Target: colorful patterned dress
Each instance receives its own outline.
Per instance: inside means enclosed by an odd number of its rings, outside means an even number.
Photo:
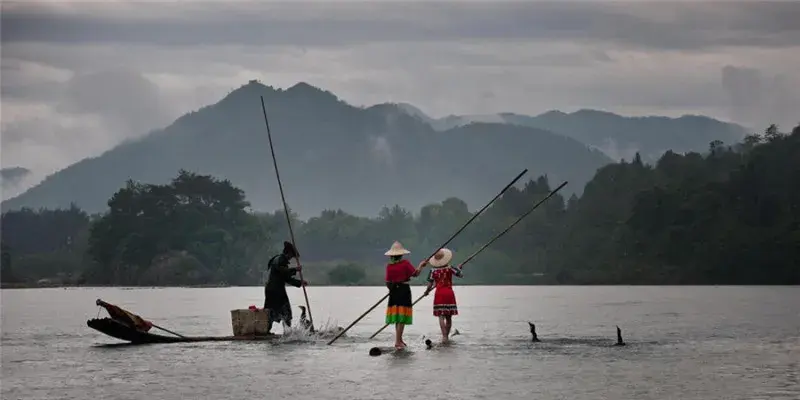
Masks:
[[[458,315],[457,303],[452,284],[452,276],[463,277],[462,270],[449,265],[444,267],[432,268],[428,277],[428,282],[435,284],[435,288],[433,312],[433,316],[447,316]]]
[[[389,289],[389,297],[385,320],[385,324],[398,324],[411,325],[413,321],[413,316],[411,292],[408,282],[416,273],[415,267],[407,260],[402,259],[397,262],[388,264],[386,268],[386,284]]]

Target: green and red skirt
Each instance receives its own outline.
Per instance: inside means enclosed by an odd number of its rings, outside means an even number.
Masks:
[[[413,322],[413,317],[412,298],[410,286],[406,283],[387,283],[389,290],[389,294],[388,305],[386,311],[385,324],[398,324],[411,325]]]

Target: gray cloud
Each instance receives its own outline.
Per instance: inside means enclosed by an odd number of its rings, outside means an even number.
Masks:
[[[157,87],[138,73],[127,70],[109,70],[86,74],[82,73],[61,81],[67,74],[57,69],[34,66],[34,70],[45,71],[52,79],[25,85],[15,84],[14,80],[3,79],[3,108],[1,148],[3,166],[22,165],[31,170],[16,185],[3,187],[3,198],[11,197],[41,180],[47,175],[82,158],[94,156],[127,139],[141,136],[151,130],[165,125],[171,113],[164,103]],[[26,73],[10,67],[5,70],[18,79],[24,77]],[[14,96],[15,91],[20,91],[22,96]]]
[[[133,4],[124,2],[72,4],[68,7],[28,3],[5,7],[2,17],[3,41],[28,41],[62,43],[128,43],[176,46],[241,44],[250,45],[341,46],[378,42],[513,40],[609,42],[644,48],[696,50],[714,47],[739,46],[788,47],[800,44],[800,3],[787,1],[763,2],[625,2],[562,1],[558,2],[496,2],[474,3],[466,2],[320,3],[225,2],[141,3]]]
[[[159,88],[153,83],[135,71],[124,69],[102,71],[77,75],[65,84],[62,100],[57,104],[57,110],[66,113],[92,113],[103,116],[108,119],[109,123],[120,128],[126,136],[146,133],[150,129],[163,126],[167,123],[170,115],[167,105],[162,100]]]
[[[800,122],[800,81],[783,74],[769,76],[757,69],[727,65],[722,70],[721,82],[731,109],[731,117],[748,121],[762,128],[772,123],[784,124],[783,128],[787,131],[796,125],[786,126],[786,124],[796,124]]]

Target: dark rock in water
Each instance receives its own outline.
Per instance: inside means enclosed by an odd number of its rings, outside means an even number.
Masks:
[[[372,356],[379,356],[382,354],[382,350],[378,347],[374,347],[369,350],[369,355]]]
[[[427,349],[431,349],[433,346],[433,344],[431,340],[430,339],[426,339],[425,342],[424,342],[427,348]]]

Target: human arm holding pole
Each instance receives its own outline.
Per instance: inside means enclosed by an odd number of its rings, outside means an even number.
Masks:
[[[423,268],[427,265],[428,261],[428,259],[424,259],[417,265],[419,266],[415,269],[413,275],[412,273],[412,277],[416,277],[419,276]]]
[[[301,277],[300,280],[292,276],[301,271],[300,267],[295,268],[281,267],[280,271],[286,283],[296,287],[302,287],[307,286],[308,283]]]
[[[273,259],[270,268],[273,268],[279,276],[283,282],[296,287],[300,287],[308,284],[302,278],[298,279],[293,276],[300,272],[301,272],[302,267],[290,267],[289,258],[286,254],[281,254]]]
[[[426,296],[431,292],[433,288],[435,283],[432,275],[434,271],[429,271],[428,277],[427,280],[427,286],[425,291],[422,297]]]

